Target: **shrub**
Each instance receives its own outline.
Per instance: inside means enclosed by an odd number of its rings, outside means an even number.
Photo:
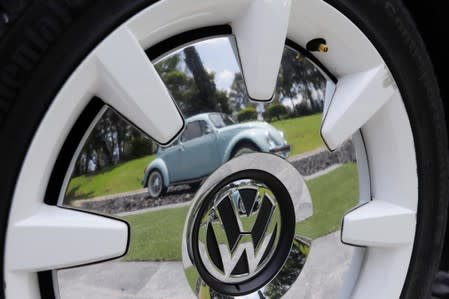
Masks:
[[[242,122],[252,120],[256,120],[257,118],[257,112],[255,108],[251,107],[248,107],[243,109],[237,113],[237,118],[239,122]]]
[[[295,109],[298,116],[305,116],[313,114],[314,112],[310,106],[308,102],[304,101],[302,101],[302,102],[296,105],[295,104]]]
[[[121,160],[124,161],[132,159],[138,158],[152,154],[154,151],[155,145],[151,140],[144,137],[139,136],[125,143],[124,148],[124,152],[122,155]]]
[[[288,111],[286,107],[282,105],[277,103],[272,103],[274,104],[270,104],[267,108],[264,117],[271,121],[272,120],[275,118],[279,119],[279,120],[284,118],[287,117],[288,113]]]

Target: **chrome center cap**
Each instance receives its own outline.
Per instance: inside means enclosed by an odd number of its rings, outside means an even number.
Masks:
[[[231,283],[240,283],[253,277],[263,269],[271,258],[277,246],[282,225],[278,203],[274,194],[264,183],[251,179],[239,179],[228,184],[218,191],[201,217],[198,235],[198,247],[201,260],[207,270],[212,276],[221,281]]]
[[[182,245],[183,261],[187,278],[195,294],[201,298],[205,291],[213,297],[218,294],[230,297],[261,293],[266,294],[275,290],[277,294],[285,293],[298,276],[305,262],[310,242],[295,235],[296,224],[312,216],[312,204],[309,192],[304,180],[293,166],[284,159],[273,155],[261,153],[253,153],[240,156],[224,164],[208,177],[195,196],[187,216]],[[278,285],[282,285],[282,290],[278,290]]]

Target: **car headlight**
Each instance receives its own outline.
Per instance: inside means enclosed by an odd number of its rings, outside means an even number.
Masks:
[[[273,148],[277,146],[277,143],[276,142],[269,132],[267,132],[265,133],[266,139],[266,141],[270,147],[271,148]]]

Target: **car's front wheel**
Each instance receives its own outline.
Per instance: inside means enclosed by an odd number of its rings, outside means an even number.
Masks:
[[[232,157],[237,157],[246,154],[257,152],[259,151],[255,145],[249,144],[245,144],[243,145],[237,146],[236,149],[234,149]]]
[[[148,193],[151,198],[158,198],[163,195],[164,195],[167,189],[167,188],[164,184],[164,180],[162,175],[160,171],[158,170],[152,170],[148,176],[148,184],[147,189],[148,187]]]

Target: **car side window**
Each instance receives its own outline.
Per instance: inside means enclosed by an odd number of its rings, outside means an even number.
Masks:
[[[184,132],[181,137],[181,142],[186,142],[199,137],[202,135],[202,130],[201,126],[200,121],[194,121],[187,124]]]
[[[200,123],[201,131],[202,135],[206,135],[212,133],[212,131],[211,127],[206,121],[202,120],[200,120],[199,123]]]

